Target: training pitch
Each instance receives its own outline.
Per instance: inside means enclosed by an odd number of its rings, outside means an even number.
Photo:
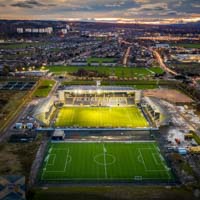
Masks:
[[[144,180],[149,181],[169,181],[173,179],[171,171],[167,166],[165,161],[161,154],[157,145],[155,142],[142,142],[128,143],[123,142],[103,143],[102,142],[90,143],[84,142],[86,143],[52,143],[44,160],[40,178],[43,181],[132,181],[140,181]]]
[[[128,128],[144,128],[149,126],[147,121],[140,110],[136,107],[63,107],[59,112],[57,117],[56,119],[55,126],[58,127],[96,127],[111,127],[115,128],[119,127]]]

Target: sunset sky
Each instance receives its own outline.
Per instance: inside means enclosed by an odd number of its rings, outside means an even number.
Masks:
[[[83,21],[91,20],[89,21],[97,20],[104,21],[129,22],[134,22],[135,20],[147,22],[151,21],[155,23],[155,22],[159,21],[163,22],[174,22],[181,19],[184,19],[184,21],[195,21],[200,20],[200,0],[132,0],[67,0],[0,0],[0,19],[28,19],[63,20],[85,20]]]

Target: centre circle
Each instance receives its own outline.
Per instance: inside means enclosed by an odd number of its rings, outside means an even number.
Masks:
[[[110,165],[114,164],[116,160],[115,156],[114,156],[111,154],[105,154],[101,153],[103,154],[97,154],[94,158],[94,162],[100,165]]]

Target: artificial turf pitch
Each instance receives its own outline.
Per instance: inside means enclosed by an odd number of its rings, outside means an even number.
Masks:
[[[148,181],[169,181],[173,179],[170,169],[168,168],[164,159],[160,153],[157,143],[153,142],[137,142],[133,143],[127,142],[118,142],[104,143],[100,142],[92,143],[87,142],[83,143],[52,143],[44,160],[40,178],[43,181],[140,181],[144,180]]]
[[[59,112],[55,122],[55,126],[58,127],[95,127],[93,128],[100,127],[111,127],[115,128],[119,127],[128,128],[140,128],[138,127],[144,128],[149,126],[147,121],[140,110],[136,107],[63,107]]]

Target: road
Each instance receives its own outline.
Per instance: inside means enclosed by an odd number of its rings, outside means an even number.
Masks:
[[[32,100],[32,95],[34,90],[29,93],[31,94],[27,94],[28,98],[27,96],[28,99],[23,102],[21,107],[16,108],[15,113],[16,111],[16,115],[9,121],[7,126],[1,131],[0,138],[0,142],[2,142],[9,138],[13,133],[19,133],[14,130],[13,127],[16,122],[19,122],[22,117],[27,115],[27,110],[28,112],[29,107],[34,100]],[[50,92],[48,96],[48,97],[53,95],[58,88],[59,87],[59,83],[57,80],[54,86]],[[24,132],[25,132],[25,130],[21,130]]]
[[[124,40],[121,40],[120,43],[129,44],[127,45],[131,45],[133,44],[129,42]]]
[[[164,71],[168,73],[176,76],[177,75],[179,74],[177,72],[173,70],[168,67],[167,66],[164,62],[162,58],[159,53],[155,50],[150,49],[153,51],[153,52],[155,56],[161,67]],[[192,78],[192,82],[193,86],[199,85],[198,84],[198,80],[200,80],[200,77],[195,77],[197,78]]]
[[[129,46],[126,51],[125,56],[124,54],[123,65],[126,66],[127,66],[130,54],[131,48],[131,46]]]
[[[156,58],[159,63],[161,68],[166,72],[176,76],[177,74],[178,76],[178,73],[171,69],[167,67],[167,66],[164,62],[162,58],[159,53],[155,50],[152,50],[154,55],[155,55]]]

